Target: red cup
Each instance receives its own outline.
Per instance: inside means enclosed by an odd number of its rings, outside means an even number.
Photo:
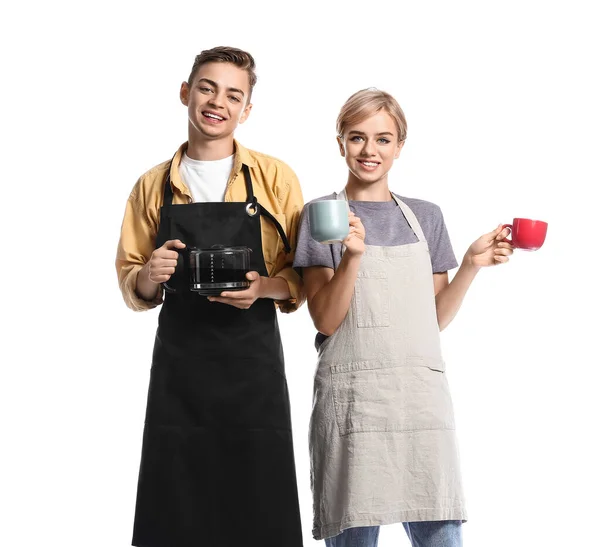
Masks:
[[[512,239],[510,240],[507,238],[503,240],[510,243],[516,248],[533,251],[539,249],[544,243],[546,236],[548,224],[544,221],[521,218],[514,218],[512,224],[504,224],[503,228],[510,227]]]

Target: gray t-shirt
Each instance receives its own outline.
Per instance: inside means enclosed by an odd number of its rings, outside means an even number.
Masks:
[[[395,201],[377,202],[353,201],[349,201],[350,210],[360,218],[365,228],[365,245],[384,246],[394,246],[415,243],[418,239]],[[412,210],[421,226],[429,247],[433,273],[442,273],[458,266],[450,241],[441,210],[438,206],[430,202],[395,195]],[[297,247],[293,266],[301,276],[303,267],[322,266],[337,269],[341,260],[341,243],[323,245],[311,238],[306,203],[303,211],[298,233]],[[319,332],[315,345],[318,347],[326,337]],[[336,199],[336,193],[313,200]]]

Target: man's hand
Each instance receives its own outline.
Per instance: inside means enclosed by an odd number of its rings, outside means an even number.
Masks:
[[[162,246],[154,250],[149,261],[144,265],[138,273],[136,281],[136,293],[144,300],[151,301],[157,296],[160,284],[169,280],[174,272],[177,265],[178,254],[174,249],[182,249],[186,247],[179,239],[168,241]]]
[[[242,291],[224,291],[220,296],[216,297],[211,296],[207,297],[209,301],[231,305],[240,309],[249,309],[257,299],[263,297],[262,291],[263,283],[263,278],[255,271],[246,273],[246,278],[251,281],[250,287]]]
[[[184,249],[186,246],[179,239],[166,241],[161,247],[154,250],[148,263],[148,277],[151,282],[158,284],[168,281],[175,271],[179,255],[174,249]]]

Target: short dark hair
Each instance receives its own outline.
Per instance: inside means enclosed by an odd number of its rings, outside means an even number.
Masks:
[[[248,76],[250,89],[248,99],[250,99],[252,92],[257,80],[255,69],[255,61],[251,54],[238,48],[223,46],[219,46],[208,50],[203,50],[200,54],[196,56],[193,66],[188,79],[188,84],[191,85],[196,74],[202,65],[209,63],[216,62],[230,63],[247,72]]]

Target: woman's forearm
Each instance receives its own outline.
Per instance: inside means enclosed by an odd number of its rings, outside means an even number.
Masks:
[[[438,323],[440,331],[444,330],[454,318],[459,310],[467,291],[480,268],[471,264],[468,260],[463,260],[462,264],[452,280],[448,285],[437,294],[435,299]]]
[[[354,288],[362,255],[353,255],[345,253],[338,268],[330,281],[321,288],[309,302],[309,310],[314,323],[318,331],[328,336],[332,335],[343,321],[348,311],[354,292]]]

